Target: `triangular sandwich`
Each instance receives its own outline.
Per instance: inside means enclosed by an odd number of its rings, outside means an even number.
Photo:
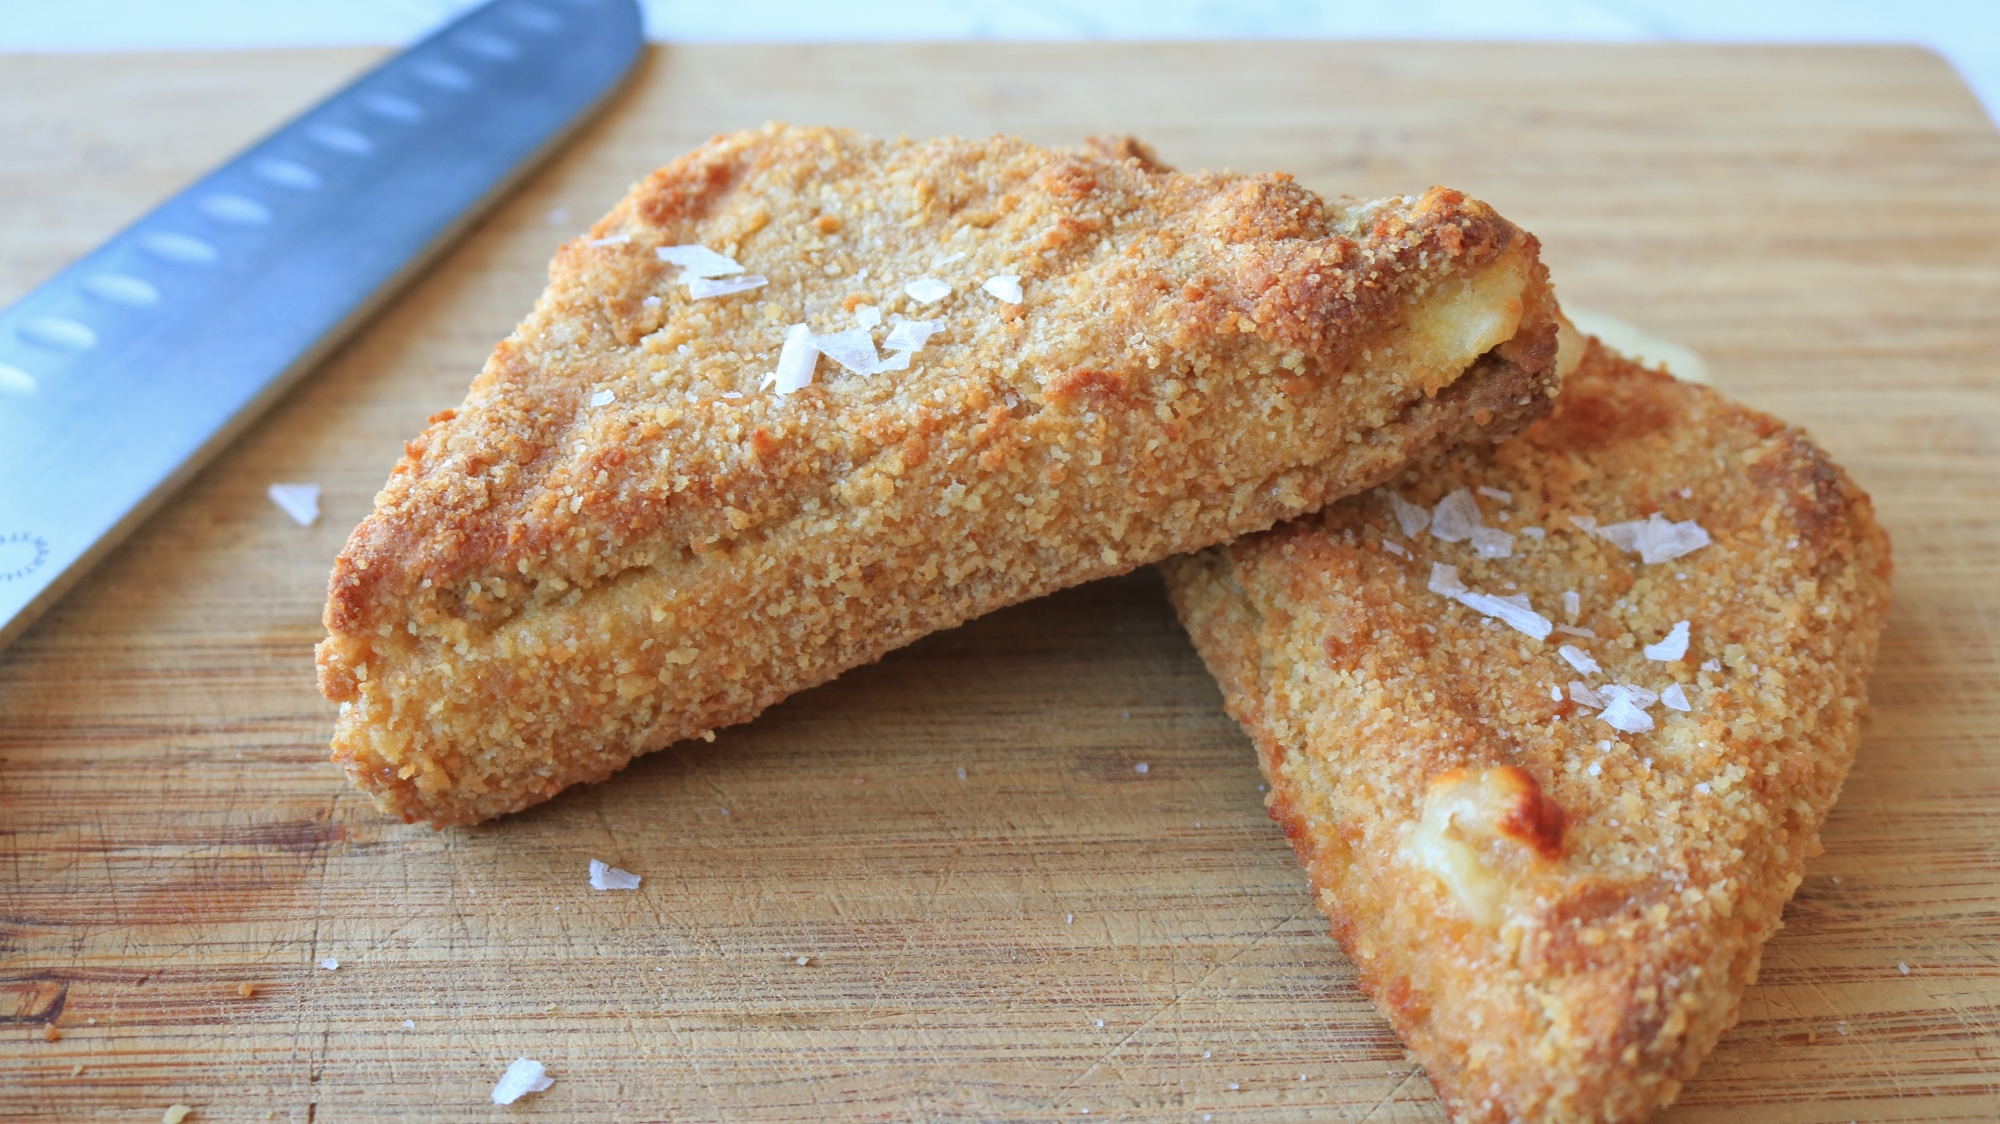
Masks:
[[[719,138],[649,176],[588,233],[561,248],[536,309],[495,351],[464,402],[417,436],[335,565],[319,656],[321,690],[341,704],[333,756],[386,810],[439,825],[479,821],[609,774],[637,754],[751,718],[770,704],[923,635],[1011,603],[1257,530],[1389,478],[1407,461],[1482,434],[1506,435],[1545,411],[1554,388],[1555,311],[1533,237],[1450,189],[1368,202],[1323,200],[1282,175],[1181,174],[1160,168],[1137,146],[1052,151],[1014,140],[883,142],[836,130],[774,127]]]
[[[1307,870],[1318,902],[1372,997],[1423,1065],[1455,1122],[1638,1121],[1668,1102],[1731,1023],[1852,760],[1889,589],[1890,547],[1863,492],[1801,432],[1706,389],[1637,367],[1593,343],[1549,416],[1505,444],[1473,443],[1413,466],[1389,484],[1268,532],[1165,564],[1170,589],[1199,652],[1222,684],[1229,709],[1250,731],[1271,786],[1269,804]]]

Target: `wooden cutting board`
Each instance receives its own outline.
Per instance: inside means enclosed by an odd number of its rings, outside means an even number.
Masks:
[[[1542,237],[1562,295],[1699,349],[1726,390],[1809,427],[1875,496],[1900,566],[1864,745],[1824,841],[1731,1031],[1664,1121],[1924,1121],[2000,1119],[2000,190],[2000,137],[1943,62],[1912,49],[1228,43],[1159,45],[745,46],[658,49],[606,117],[182,493],[0,659],[0,1115],[139,1122],[185,1102],[198,1120],[772,1120],[1439,1120],[1429,1084],[1360,994],[1263,805],[1252,757],[1148,572],[1080,588],[937,635],[717,737],[648,757],[613,780],[482,828],[438,833],[384,819],[324,760],[332,709],[314,691],[311,657],[328,563],[425,415],[449,405],[539,290],[547,257],[646,171],[716,132],[779,118],[909,134],[1014,132],[1048,144],[1132,130],[1181,167],[1287,168],[1322,192],[1389,193],[1445,182],[1476,193]],[[343,51],[0,58],[0,301],[8,301],[156,201],[379,56]],[[555,1087],[505,1110],[486,1097],[513,1057],[546,1062]],[[323,484],[326,517],[302,530],[263,497],[275,480]],[[644,875],[637,893],[592,893],[585,881],[593,857]]]

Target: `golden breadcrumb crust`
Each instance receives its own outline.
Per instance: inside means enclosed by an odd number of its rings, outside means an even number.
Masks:
[[[929,632],[1026,598],[1256,530],[1387,478],[1409,459],[1481,433],[1506,434],[1545,412],[1554,389],[1555,311],[1533,237],[1450,189],[1373,202],[1326,202],[1282,175],[1181,174],[1162,169],[1131,141],[1066,152],[1004,139],[882,142],[843,131],[775,126],[719,138],[650,175],[587,234],[561,247],[536,309],[495,351],[459,409],[441,412],[413,442],[335,564],[318,660],[322,692],[342,704],[333,757],[389,811],[441,825],[479,821],[609,774],[637,754],[729,724]],[[823,357],[813,384],[785,397],[763,388],[789,326],[850,330],[861,306],[944,325],[904,370],[853,376]],[[769,280],[754,292],[695,300],[656,247],[703,244]],[[951,285],[950,296],[920,306],[904,285],[926,275]],[[1014,305],[981,290],[991,276],[1018,275],[1025,299]]]
[[[1636,1121],[1669,1102],[1734,1017],[1853,757],[1869,669],[1889,600],[1890,548],[1865,495],[1801,432],[1706,389],[1637,367],[1593,343],[1551,414],[1506,444],[1473,443],[1414,467],[1394,483],[1254,537],[1163,564],[1182,619],[1256,745],[1271,788],[1268,802],[1307,869],[1319,904],[1369,992],[1422,1063],[1455,1121]],[[1480,558],[1470,544],[1402,532],[1388,492],[1427,507],[1461,486],[1510,493],[1508,500],[1478,494],[1486,524],[1516,533],[1512,557]],[[1652,565],[1570,522],[1577,515],[1608,524],[1655,514],[1700,523],[1713,544]],[[1683,688],[1691,713],[1651,704],[1652,731],[1625,734],[1569,699],[1568,682]],[[1525,594],[1536,612],[1596,637],[1554,633],[1541,642],[1428,589],[1433,561],[1456,566],[1466,587],[1498,596]],[[1642,653],[1685,619],[1692,635],[1684,658],[1659,662]],[[1500,904],[1485,925],[1447,874]],[[1557,654],[1569,644],[1602,666],[1586,676]],[[1462,845],[1469,869],[1424,861]],[[1513,822],[1481,827],[1479,800]]]

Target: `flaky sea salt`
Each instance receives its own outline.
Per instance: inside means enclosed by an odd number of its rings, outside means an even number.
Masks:
[[[1639,733],[1649,731],[1654,727],[1653,719],[1627,696],[1620,695],[1609,699],[1607,705],[1600,711],[1599,718],[1614,728],[1627,733]]]
[[[1409,551],[1401,545],[1392,541],[1387,540],[1383,540],[1382,547],[1386,551],[1407,559],[1412,557]]]
[[[279,507],[299,526],[312,526],[320,516],[319,500],[321,491],[320,485],[305,483],[273,483],[267,487],[267,497]]]
[[[631,238],[629,234],[619,234],[602,238],[589,240],[588,245],[595,247],[603,247],[626,244],[630,242]]]
[[[1463,604],[1484,615],[1496,618],[1513,628],[1538,640],[1546,638],[1552,628],[1552,623],[1529,608],[1519,605],[1512,601],[1473,591],[1469,591],[1456,598]]]
[[[811,383],[819,352],[814,346],[810,329],[804,324],[797,324],[789,328],[776,364],[774,390],[781,396],[797,391]]]
[[[1563,694],[1560,687],[1552,686],[1551,691],[1552,701],[1559,703],[1563,701]]]
[[[943,330],[945,325],[943,320],[903,320],[894,325],[885,339],[883,346],[892,351],[921,349],[931,336]]]
[[[1489,559],[1511,557],[1514,540],[1513,534],[1497,529],[1481,526],[1473,529],[1470,534],[1471,543],[1479,557]]]
[[[1600,671],[1600,665],[1590,655],[1571,645],[1561,645],[1558,650],[1558,655],[1579,672],[1585,674],[1594,674]]]
[[[710,278],[742,273],[745,268],[732,259],[700,245],[680,245],[656,248],[656,255],[660,260],[681,267],[690,278]]]
[[[1719,659],[1710,658],[1701,665],[1701,670],[1712,673],[1718,673],[1722,671],[1722,665]]]
[[[1150,764],[1143,762],[1135,764],[1135,772],[1142,775],[1149,773]]]
[[[635,890],[640,886],[641,877],[618,868],[612,867],[602,861],[593,859],[589,864],[589,882],[592,888],[599,891],[614,890]]]
[[[600,407],[611,404],[615,399],[615,393],[609,390],[600,390],[592,394],[589,402],[592,407]]]
[[[1691,712],[1691,707],[1680,684],[1672,684],[1661,692],[1659,700],[1663,705],[1672,710],[1684,712]]]
[[[499,1105],[510,1105],[527,1093],[541,1092],[551,1087],[554,1082],[547,1075],[542,1062],[518,1057],[507,1069],[491,1093],[492,1103]]]
[[[861,305],[855,309],[855,320],[860,327],[871,328],[878,326],[882,321],[882,315],[879,308],[873,305]]]
[[[340,963],[337,958],[332,957],[328,957],[321,960],[319,965],[322,969],[331,971],[336,970],[340,967]]]
[[[1674,624],[1666,637],[1656,643],[1647,645],[1643,649],[1644,654],[1648,659],[1664,662],[1677,661],[1684,657],[1689,645],[1690,622],[1685,619]]]
[[[1475,530],[1483,526],[1483,518],[1469,488],[1458,488],[1440,500],[1431,513],[1431,534],[1446,542],[1459,542],[1471,537]]]
[[[1018,275],[997,275],[987,279],[981,286],[982,290],[996,299],[1009,304],[1021,304],[1025,298]]]
[[[1606,707],[1606,700],[1585,684],[1579,681],[1570,681],[1568,687],[1570,699],[1582,705],[1598,708]]]
[[[1455,598],[1467,590],[1459,577],[1456,567],[1433,562],[1427,588],[1432,592]]]
[[[1522,527],[1519,533],[1524,536],[1538,541],[1546,539],[1546,530],[1537,526]]]
[[[1411,538],[1424,531],[1430,524],[1431,516],[1429,510],[1406,500],[1394,493],[1390,493],[1390,500],[1395,517],[1405,536]]]
[[[905,293],[920,304],[930,304],[942,299],[952,293],[952,287],[947,283],[931,277],[919,277],[907,283],[904,287]]]
[[[1554,631],[1573,636],[1586,639],[1597,639],[1597,634],[1591,629],[1564,624],[1559,624],[1554,627]]]
[[[690,299],[701,299],[731,295],[764,287],[768,283],[764,275],[754,275],[717,280],[696,276],[687,279]]]
[[[816,334],[811,337],[811,344],[821,353],[832,359],[840,366],[857,375],[869,375],[877,371],[880,361],[869,329],[857,328],[841,332],[822,335]]]
[[[1496,500],[1502,503],[1511,503],[1511,492],[1486,486],[1480,486],[1475,490],[1480,494]]]
[[[1595,529],[1597,534],[1626,551],[1639,553],[1643,563],[1652,564],[1678,558],[1710,544],[1711,538],[1696,521],[1670,522],[1656,511],[1646,520],[1617,523]]]
[[[1428,584],[1429,590],[1451,598],[1485,616],[1496,619],[1538,640],[1546,638],[1552,628],[1552,623],[1532,610],[1525,595],[1517,594],[1506,599],[1467,589],[1459,578],[1456,567],[1434,562]]]

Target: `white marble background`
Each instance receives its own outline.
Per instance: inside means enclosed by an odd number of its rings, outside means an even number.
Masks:
[[[1592,41],[1855,42],[1913,43],[1931,47],[1953,62],[1993,115],[2000,118],[2000,0],[1093,0],[643,0],[651,37],[674,40],[1109,39],[1240,37],[1466,38]],[[400,43],[418,36],[469,0],[0,0],[0,52],[204,48]]]

